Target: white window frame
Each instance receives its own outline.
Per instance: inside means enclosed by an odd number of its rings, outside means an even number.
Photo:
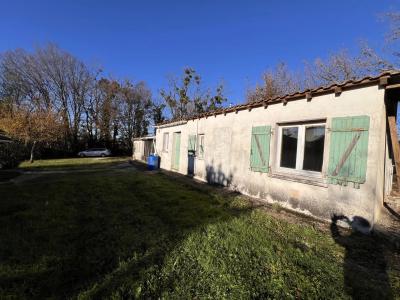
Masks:
[[[168,152],[169,144],[169,132],[164,132],[163,135],[163,140],[162,151],[164,152]]]
[[[321,178],[325,172],[326,157],[327,145],[326,137],[327,137],[327,122],[296,122],[298,123],[282,124],[278,125],[278,137],[276,156],[275,168],[278,172],[285,173],[290,173],[296,175],[302,175]],[[321,172],[316,171],[304,170],[302,169],[303,165],[304,157],[305,131],[307,127],[317,127],[320,126],[325,126],[325,131],[323,161]],[[296,156],[296,165],[295,169],[283,167],[280,166],[281,160],[282,133],[283,128],[290,128],[292,127],[298,127],[298,140]]]
[[[198,153],[197,156],[199,159],[204,159],[204,154],[205,150],[204,152],[205,144],[205,135],[203,134],[198,134],[198,151],[195,151]],[[203,147],[203,153],[201,154],[200,155],[201,144]]]

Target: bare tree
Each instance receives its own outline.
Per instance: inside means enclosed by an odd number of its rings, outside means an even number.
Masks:
[[[391,52],[392,58],[391,60],[394,66],[398,68],[400,67],[400,63],[399,59],[400,57],[400,53],[398,49],[399,45],[400,35],[400,12],[396,11],[392,11],[394,12],[390,12],[383,15],[383,19],[389,23],[389,30],[387,34],[386,35],[385,46],[385,50],[389,50]]]
[[[103,78],[97,81],[99,71],[95,72],[80,60],[54,45],[50,44],[31,53],[21,50],[8,51],[0,56],[0,98],[2,105],[2,121],[3,125],[12,119],[18,120],[22,117],[22,113],[31,124],[38,124],[37,129],[42,133],[37,135],[32,126],[25,124],[32,134],[28,140],[35,144],[40,140],[39,136],[44,136],[43,141],[49,139],[51,127],[48,136],[41,130],[36,116],[58,116],[57,131],[59,137],[58,142],[63,141],[63,149],[74,152],[79,148],[81,144],[91,145],[101,144],[114,147],[119,143],[130,149],[130,137],[147,134],[151,116],[152,101],[151,92],[142,81],[134,85],[128,81],[121,83],[115,80]],[[22,131],[16,127],[17,123],[10,123],[14,126],[7,129],[20,139]],[[156,111],[160,120],[162,117],[163,106],[158,106]]]
[[[353,80],[372,75],[376,75],[386,70],[393,68],[393,65],[381,57],[370,47],[365,43],[361,43],[358,54],[354,56],[350,55],[347,50],[341,50],[328,56],[325,60],[318,58],[312,63],[305,62],[305,82],[304,86],[307,88],[311,88],[328,85],[336,83],[341,83],[348,80]]]
[[[386,16],[384,16],[389,22],[390,26],[390,30],[388,34],[387,33],[387,38],[388,42],[392,42],[396,41],[400,39],[400,12],[394,11],[396,12],[390,12],[384,15]]]
[[[76,150],[78,142],[81,120],[83,113],[84,104],[88,96],[93,78],[93,73],[85,64],[66,52],[60,49],[56,46],[51,44],[43,48],[38,48],[31,54],[21,50],[9,51],[2,55],[0,66],[0,76],[1,94],[14,104],[29,104],[38,106],[43,109],[51,108],[61,116],[64,125],[62,131],[66,146],[72,150]]]
[[[0,71],[0,91],[2,98],[7,100],[11,104],[21,104],[31,102],[43,107],[47,107],[51,106],[50,97],[45,78],[43,73],[29,54],[22,50],[19,49],[14,51],[10,51],[3,54],[1,58]]]
[[[139,82],[136,84],[126,81],[121,87],[119,99],[120,103],[120,118],[121,136],[125,145],[129,150],[131,147],[131,138],[147,135],[150,121],[152,102],[152,96],[151,92],[144,82]]]
[[[120,82],[113,79],[104,78],[98,79],[102,71],[91,68],[72,55],[54,45],[50,44],[46,46],[35,49],[32,53],[21,50],[8,51],[0,55],[0,100],[3,126],[13,118],[30,130],[29,138],[23,138],[34,144],[38,143],[45,144],[54,131],[51,126],[57,124],[57,131],[59,148],[66,152],[75,153],[82,145],[91,146],[102,145],[116,149],[120,146],[129,151],[131,145],[130,141],[131,137],[147,134],[149,124],[154,110],[154,116],[161,120],[164,106],[153,106],[151,92],[144,82],[134,84],[129,81]],[[17,123],[12,122],[7,129],[20,139],[23,133],[21,128],[16,127]],[[38,116],[49,122],[48,133],[43,132]],[[23,114],[30,123],[26,124],[21,122]],[[57,116],[57,122],[49,120],[50,116]],[[33,127],[29,124],[37,124],[37,132]]]
[[[98,104],[96,113],[97,117],[97,127],[99,130],[99,138],[102,143],[108,146],[110,146],[115,139],[117,134],[118,128],[118,94],[120,90],[120,84],[115,80],[110,80],[105,78],[101,78],[97,83],[96,87],[98,90],[96,97],[98,98],[96,101]]]
[[[372,75],[376,75],[384,71],[395,67],[389,61],[383,58],[365,42],[360,44],[358,55],[350,55],[348,51],[344,49],[330,55],[325,59],[318,58],[311,63],[306,61],[304,64],[304,70],[303,74],[297,74],[289,70],[285,63],[278,64],[275,68],[264,73],[263,78],[263,83],[248,91],[247,94],[247,102],[255,102],[270,99],[275,97],[293,93],[301,90],[339,83],[349,80],[353,80]]]
[[[266,71],[263,75],[263,81],[262,85],[258,85],[253,89],[247,90],[247,102],[256,102],[271,99],[275,97],[280,96],[298,91],[301,87],[301,83],[298,76],[297,76],[292,72],[290,71],[285,63],[279,63],[274,69]]]
[[[85,64],[66,52],[53,45],[49,45],[45,48],[38,48],[33,55],[33,59],[35,59],[45,74],[48,88],[53,98],[53,104],[57,107],[63,118],[65,134],[68,144],[72,150],[76,150],[78,139],[81,120],[83,113],[84,103],[90,90],[90,84],[93,79],[93,72]]]

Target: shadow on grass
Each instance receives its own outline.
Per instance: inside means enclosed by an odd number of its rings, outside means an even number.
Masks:
[[[343,266],[344,278],[344,282],[347,294],[354,299],[393,299],[393,296],[388,275],[386,270],[387,266],[384,254],[384,243],[378,237],[374,236],[373,232],[367,234],[359,232],[365,229],[369,229],[370,225],[368,221],[361,217],[354,217],[351,222],[346,216],[337,216],[333,216],[330,228],[332,236],[336,243],[345,248],[345,256]],[[338,219],[347,223],[354,229],[350,233],[342,229],[343,234],[337,224]],[[375,288],[379,285],[379,289]]]
[[[9,181],[14,178],[19,177],[17,176],[21,175],[21,172],[17,170],[0,170],[0,183]]]
[[[0,299],[8,297],[33,299],[82,297],[88,299],[168,298],[168,296],[184,299],[198,296],[221,298],[244,298],[248,297],[281,298],[288,296],[308,298],[329,298],[342,296],[341,252],[331,239],[312,230],[268,218],[260,211],[252,213],[253,207],[232,192],[196,182],[184,176],[176,175],[170,176],[160,172],[145,172],[114,169],[88,173],[47,174],[22,183],[17,189],[12,185],[0,185]],[[358,274],[353,272],[347,281],[353,279],[380,289],[382,278],[378,279],[366,264],[372,259],[379,259],[379,254],[369,254],[371,240],[363,238],[358,242],[355,235],[349,240],[341,233],[346,249],[346,262],[354,261],[353,255],[359,254],[366,259]],[[336,231],[334,223],[332,233]]]
[[[251,208],[234,208],[229,205],[234,197],[220,197],[214,192],[173,180],[162,174],[151,176],[137,172],[114,171],[94,174],[63,174],[43,176],[39,180],[24,183],[24,187],[17,190],[11,186],[2,187],[0,206],[2,213],[0,217],[0,298],[9,295],[19,298],[40,299],[50,297],[62,298],[75,297],[80,294],[89,298],[109,297],[111,293],[120,289],[119,295],[123,297],[139,293],[145,297],[159,297],[163,287],[150,287],[147,282],[141,282],[142,274],[159,269],[165,256],[171,251],[192,231],[215,222],[224,222],[248,212]]]

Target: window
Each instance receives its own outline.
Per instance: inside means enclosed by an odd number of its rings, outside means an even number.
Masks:
[[[193,153],[196,149],[196,135],[189,135],[188,144],[188,151],[193,151]]]
[[[312,126],[308,127],[305,127],[304,155],[303,158],[303,170],[315,171],[320,172],[322,171],[323,159],[324,148],[325,134],[325,126]]]
[[[291,125],[279,126],[279,138],[278,145],[279,149],[278,154],[278,167],[287,170],[305,171],[308,172],[322,172],[325,136],[325,123],[320,123],[312,124],[308,123],[308,124]]]
[[[204,156],[204,134],[202,134],[198,136],[198,143],[199,147],[198,152],[198,156],[199,158],[203,158]]]
[[[282,128],[281,143],[281,154],[280,165],[281,167],[292,168],[296,168],[297,147],[298,141],[298,127],[288,127],[286,128]]]
[[[164,133],[163,136],[163,151],[167,152],[168,151],[169,137],[169,133]]]

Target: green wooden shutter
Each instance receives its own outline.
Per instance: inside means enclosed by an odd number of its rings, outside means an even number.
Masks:
[[[174,142],[173,153],[173,161],[172,168],[176,170],[179,170],[180,156],[180,149],[181,133],[174,133],[174,137],[173,144]]]
[[[359,184],[364,183],[366,179],[366,174],[368,150],[368,141],[370,121],[369,116],[356,116],[354,117],[340,117],[332,119],[331,129],[330,146],[328,173],[328,182],[334,184],[347,185],[348,182],[353,182],[355,187],[359,189]]]
[[[271,126],[258,126],[258,127],[252,127],[251,147],[250,162],[251,170],[258,172],[268,172],[269,170],[270,143],[271,131]]]
[[[195,151],[196,147],[196,135],[189,135],[188,146],[188,151]]]

